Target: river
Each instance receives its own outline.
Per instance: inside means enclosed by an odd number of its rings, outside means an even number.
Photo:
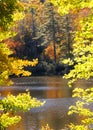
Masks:
[[[60,130],[72,122],[77,122],[78,124],[80,119],[78,116],[74,115],[68,116],[67,114],[69,106],[75,104],[76,99],[72,99],[72,89],[77,86],[85,88],[93,85],[93,79],[86,81],[81,80],[75,83],[72,88],[69,88],[67,84],[67,80],[63,79],[61,78],[63,77],[50,77],[44,76],[46,77],[27,77],[17,78],[13,78],[14,84],[13,86],[7,87],[0,87],[0,92],[3,97],[7,95],[8,93],[12,93],[13,95],[17,95],[18,93],[22,93],[27,91],[25,90],[29,90],[32,97],[35,97],[40,100],[43,101],[45,100],[46,102],[44,106],[38,108],[34,108],[29,111],[25,113],[20,113],[21,117],[22,115],[22,120],[16,125],[8,128],[7,130],[41,130],[41,127],[47,125],[45,124],[49,124],[50,127],[55,130]]]

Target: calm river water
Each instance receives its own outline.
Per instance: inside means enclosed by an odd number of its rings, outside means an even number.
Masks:
[[[72,94],[72,91],[73,87],[83,87],[85,88],[90,86],[93,85],[92,80],[93,82],[93,79],[86,81],[78,81],[77,84],[76,82],[72,88],[69,88],[67,85],[67,80],[65,80],[60,77],[25,77],[21,78],[15,78],[13,79],[14,83],[14,85],[10,87],[0,87],[0,90],[1,96],[6,96],[7,94],[11,92],[12,94],[17,95],[18,93],[22,93],[26,91],[27,88],[30,92],[32,97],[36,97],[38,99],[42,101],[45,100],[46,102],[47,103],[43,106],[39,108],[35,108],[25,113],[20,113],[22,117],[22,119],[20,123],[15,126],[8,128],[8,130],[41,130],[41,126],[46,126],[44,125],[49,124],[49,126],[55,130],[60,130],[66,126],[71,122],[79,122],[79,117],[75,115],[71,116],[68,116],[67,114],[69,106],[74,104],[76,100],[71,98]]]

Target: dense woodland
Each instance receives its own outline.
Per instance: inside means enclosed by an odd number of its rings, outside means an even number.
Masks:
[[[9,76],[13,75],[22,76],[30,76],[31,72],[35,75],[62,75],[66,74],[64,77],[69,80],[68,85],[71,87],[76,80],[80,79],[87,80],[93,77],[93,0],[51,0],[47,1],[43,0],[19,0],[21,1],[13,0],[1,0],[0,3],[0,85],[10,85],[11,81],[9,80]],[[18,123],[22,117],[11,115],[14,113],[20,111],[27,111],[35,107],[45,105],[37,100],[32,98],[29,93],[25,94],[20,94],[17,96],[10,95],[0,100],[0,130],[4,130],[9,126]],[[71,123],[68,127],[72,130],[93,130],[91,126],[93,123],[93,110],[89,109],[90,103],[93,103],[93,87],[87,88],[88,89],[78,88],[73,89],[73,97],[78,99],[74,106],[70,106],[69,111],[69,115],[74,113],[80,116],[84,117],[79,125]]]
[[[69,14],[62,16],[58,13],[56,7],[54,7],[54,5],[46,0],[35,0],[31,2],[31,8],[30,6],[29,10],[25,11],[25,17],[21,20],[17,21],[17,26],[12,29],[17,32],[17,35],[13,38],[6,39],[8,46],[12,49],[14,53],[10,56],[17,57],[22,59],[26,59],[31,60],[37,58],[38,58],[38,64],[34,67],[28,67],[24,68],[32,72],[32,75],[61,75],[63,76],[66,72],[67,74],[72,67],[73,69],[73,66],[64,65],[62,62],[64,58],[69,58],[73,59],[74,58],[72,54],[72,49],[74,34],[75,29],[76,31],[77,25],[77,21],[75,21],[77,18],[77,13],[73,18],[72,14]],[[25,2],[26,1],[22,2],[25,3]]]

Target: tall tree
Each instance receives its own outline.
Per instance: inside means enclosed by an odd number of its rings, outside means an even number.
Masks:
[[[44,38],[45,41],[44,42],[49,45],[49,44],[52,40],[53,43],[54,49],[54,61],[56,64],[56,31],[57,27],[54,26],[57,26],[57,21],[56,23],[55,18],[54,14],[55,16],[53,5],[51,3],[47,2],[45,2],[44,5],[44,15],[45,13],[44,17],[44,21],[45,23],[40,27],[43,29],[40,29],[44,32],[42,33],[45,33]]]
[[[73,33],[70,15],[68,15],[62,16],[58,14],[56,9],[51,3],[47,2],[45,2],[44,5],[42,12],[43,12],[42,15],[43,19],[44,19],[41,26],[41,33],[45,34],[43,36],[43,41],[42,45],[45,45],[47,47],[52,41],[54,48],[54,62],[58,61],[56,57],[56,46],[58,46],[59,45],[62,52],[63,53],[59,56],[62,58],[71,56],[71,52],[73,37]]]
[[[71,27],[75,25],[71,22],[73,22],[73,19],[72,19],[70,14],[68,14],[63,16],[62,17],[62,27],[61,28],[62,32],[61,30],[62,35],[61,33],[62,36],[60,44],[61,52],[61,59],[68,58],[72,58],[73,57],[72,54],[72,48],[74,35],[74,31],[75,31],[73,27]]]
[[[22,42],[23,44],[24,52],[23,56],[29,58],[27,59],[33,58],[37,58],[35,57],[39,58],[39,54],[38,50],[39,50],[38,44],[40,43],[42,38],[41,37],[43,36],[40,36],[39,31],[39,18],[37,16],[38,8],[33,7],[35,3],[37,7],[37,3],[34,2],[33,6],[31,7],[30,8],[28,13],[27,11],[25,18],[19,23],[19,27],[17,31],[18,33],[19,31],[19,33],[16,38],[16,40],[18,40]]]

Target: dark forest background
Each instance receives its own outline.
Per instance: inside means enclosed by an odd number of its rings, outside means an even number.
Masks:
[[[17,57],[22,59],[26,59],[30,60],[38,58],[38,64],[34,67],[28,67],[24,68],[32,72],[32,75],[61,75],[63,76],[64,74],[69,72],[73,67],[74,66],[69,66],[68,64],[64,65],[62,61],[65,59],[69,58],[74,59],[74,57],[72,53],[73,47],[72,47],[74,40],[73,42],[74,36],[74,31],[76,30],[77,26],[77,20],[79,16],[79,13],[74,15],[70,14],[62,16],[57,12],[57,8],[52,5],[51,3],[44,0],[34,0],[29,10],[25,11],[25,16],[23,20],[17,22],[17,26],[12,29],[17,32],[17,35],[13,38],[11,38],[7,39],[7,43],[10,48],[11,49],[12,49],[14,53],[12,55],[13,57]]]

